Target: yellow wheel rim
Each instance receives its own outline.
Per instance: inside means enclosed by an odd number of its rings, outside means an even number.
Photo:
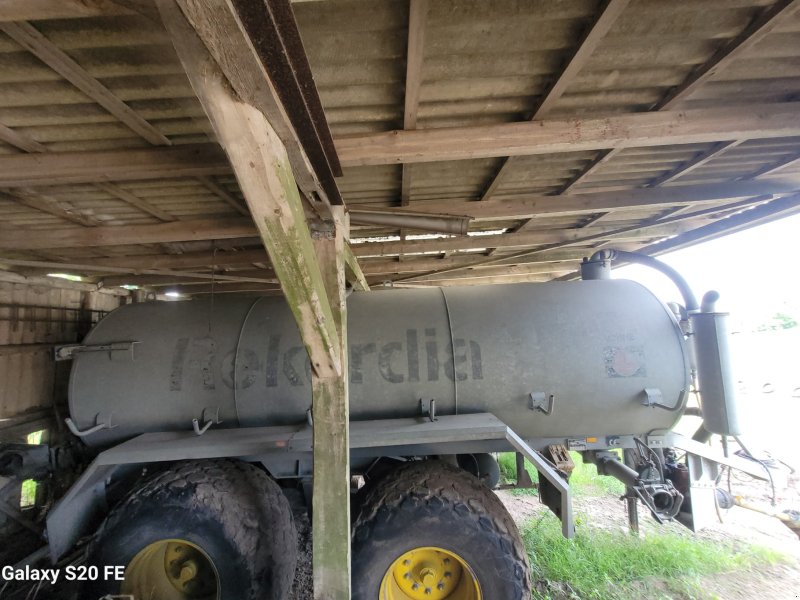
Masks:
[[[481,590],[476,576],[467,563],[454,552],[434,547],[420,547],[405,553],[392,563],[383,578],[380,590],[380,600],[482,600]]]
[[[121,592],[142,600],[217,600],[219,596],[218,573],[208,555],[196,545],[183,540],[162,540],[151,544],[140,551],[127,566]]]

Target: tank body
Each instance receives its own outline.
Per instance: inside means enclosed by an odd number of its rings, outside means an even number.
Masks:
[[[526,438],[638,434],[671,427],[679,417],[689,389],[689,364],[683,336],[673,314],[644,287],[629,281],[603,280],[381,291],[351,294],[348,303],[351,420],[419,416],[419,402],[435,399],[438,414],[492,412]],[[133,351],[81,352],[75,356],[69,388],[71,417],[82,430],[94,426],[99,415],[110,416],[115,427],[84,438],[91,445],[108,445],[144,432],[192,429],[192,420],[219,414],[222,428],[304,423],[311,401],[311,368],[292,315],[282,297],[216,299],[127,305],[111,313],[91,331],[84,343],[89,346],[133,341]],[[659,390],[669,410],[644,405],[645,388]],[[543,409],[533,408],[531,393]]]

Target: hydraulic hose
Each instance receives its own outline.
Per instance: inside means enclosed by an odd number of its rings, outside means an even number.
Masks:
[[[698,311],[700,308],[696,298],[686,280],[674,269],[668,265],[648,255],[633,252],[611,249],[605,249],[597,252],[592,255],[589,262],[593,262],[610,261],[610,262],[621,261],[639,264],[655,269],[670,278],[679,290],[683,298],[687,312]]]

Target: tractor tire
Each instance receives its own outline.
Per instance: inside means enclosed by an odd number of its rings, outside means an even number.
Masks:
[[[192,600],[265,599],[284,600],[290,594],[297,558],[297,537],[290,507],[280,488],[266,473],[247,463],[229,460],[208,460],[178,464],[154,477],[132,493],[110,513],[88,548],[88,564],[97,566],[101,575],[98,581],[89,581],[81,597],[93,600],[105,595],[129,594],[139,600]],[[103,577],[105,566],[126,566],[124,582]]]
[[[500,500],[475,477],[452,465],[434,460],[416,461],[398,469],[370,493],[354,526],[352,569],[353,600],[376,600],[383,597],[402,600],[528,600],[531,592],[526,552],[516,525]]]

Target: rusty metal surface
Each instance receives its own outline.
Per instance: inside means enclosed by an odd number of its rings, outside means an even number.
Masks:
[[[334,176],[341,175],[341,169],[332,139],[291,8],[286,0],[265,0],[264,4],[245,0],[232,0],[240,23],[250,38],[257,54],[279,96],[331,204],[343,204]]]

